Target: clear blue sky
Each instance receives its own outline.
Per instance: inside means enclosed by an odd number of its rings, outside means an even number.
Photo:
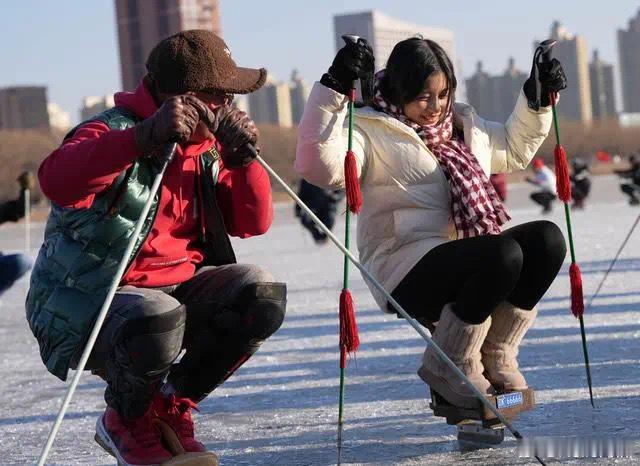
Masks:
[[[533,40],[547,37],[552,21],[558,18],[571,32],[585,35],[589,49],[598,48],[604,60],[617,64],[616,30],[627,25],[628,19],[636,14],[640,4],[637,0],[610,0],[605,3],[592,0],[536,0],[531,1],[487,0],[483,1],[451,0],[441,2],[424,0],[221,0],[223,34],[238,63],[244,66],[265,66],[277,79],[287,79],[295,66],[307,80],[314,81],[328,67],[334,54],[332,15],[339,13],[376,9],[390,16],[420,24],[448,28],[454,31],[458,55],[463,67],[463,77],[467,77],[475,70],[475,62],[481,58],[490,74],[504,70],[508,56],[514,56],[519,69],[529,70]],[[0,22],[0,86],[19,84],[48,85],[49,100],[57,103],[77,121],[82,96],[112,93],[121,87],[117,45],[114,2],[110,0],[66,0],[62,1],[21,0],[2,3]]]

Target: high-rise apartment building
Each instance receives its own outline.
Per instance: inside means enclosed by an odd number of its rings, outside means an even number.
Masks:
[[[49,129],[50,125],[47,104],[47,88],[42,86],[12,86],[10,87],[0,88],[0,129],[7,130],[40,129]]]
[[[560,22],[556,21],[551,28],[551,38],[558,41],[553,49],[552,56],[556,58],[561,62],[570,85],[564,90],[557,109],[560,117],[569,120],[577,121],[588,124],[592,121],[592,107],[587,50],[586,42],[582,36],[570,34]]]
[[[637,15],[629,20],[628,30],[618,29],[618,48],[620,73],[622,88],[623,106],[624,112],[631,113],[640,113],[640,8]]]
[[[454,66],[457,62],[453,32],[447,29],[419,25],[396,19],[383,14],[375,10],[334,16],[335,45],[337,50],[344,46],[344,42],[341,36],[346,34],[355,35],[365,38],[372,46],[375,58],[376,70],[384,68],[391,52],[395,45],[402,40],[419,35],[426,39],[430,39],[436,42],[446,51]]]
[[[183,30],[194,29],[207,29],[221,36],[219,0],[115,0],[123,90],[133,90],[146,72],[145,63],[148,55],[152,49],[160,40]]]
[[[105,96],[91,96],[83,98],[83,104],[80,110],[80,115],[81,121],[85,121],[98,114],[106,110],[115,106],[114,99],[113,95],[107,95]]]
[[[519,95],[522,92],[523,86],[529,75],[516,67],[514,58],[510,56],[504,74],[494,77],[497,106],[497,113],[495,121],[506,122],[513,111]]]
[[[466,82],[467,100],[484,119],[495,120],[496,109],[493,89],[493,79],[488,73],[484,71],[482,61],[478,61],[476,67],[476,71]]]
[[[604,119],[616,117],[613,65],[605,63],[600,58],[597,50],[594,50],[592,61],[589,66],[591,91],[593,119]]]
[[[288,83],[281,83],[269,78],[264,86],[258,90],[248,95],[249,103],[249,112],[252,119],[257,123],[266,123],[288,128],[293,126],[292,116],[291,95],[291,89]]]
[[[293,70],[291,78],[290,90],[291,96],[291,105],[292,121],[294,125],[298,125],[302,117],[307,100],[310,93],[310,87],[299,74],[297,70]]]
[[[491,76],[482,69],[482,62],[478,62],[476,73],[470,78],[466,80],[467,100],[483,118],[493,121],[506,122],[513,110],[519,94],[528,75],[516,68],[514,59],[510,58],[505,72],[501,75]]]

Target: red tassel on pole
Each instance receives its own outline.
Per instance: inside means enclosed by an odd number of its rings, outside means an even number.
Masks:
[[[557,144],[554,150],[554,160],[556,175],[556,187],[558,198],[563,202],[567,203],[571,201],[571,188],[566,152],[564,148],[561,144]]]
[[[362,198],[357,171],[357,164],[355,156],[353,152],[349,150],[346,155],[344,166],[345,174],[345,187],[348,206],[351,212],[355,214],[359,212],[362,204]]]
[[[341,367],[344,368],[346,357],[346,353],[354,353],[358,348],[360,343],[357,324],[355,317],[354,305],[351,293],[348,289],[343,289],[340,295],[339,316],[340,335],[339,339],[339,343],[341,351]]]
[[[582,281],[581,271],[576,263],[572,263],[569,269],[571,290],[571,308],[573,315],[577,318],[583,317],[584,309],[584,303]]]

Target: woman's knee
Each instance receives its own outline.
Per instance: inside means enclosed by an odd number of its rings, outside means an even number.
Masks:
[[[536,222],[536,234],[534,240],[537,246],[543,250],[540,252],[550,259],[554,259],[560,263],[564,260],[567,251],[566,244],[563,233],[555,223],[543,220],[543,221]]]
[[[523,265],[523,251],[519,244],[511,238],[507,237],[496,236],[496,251],[494,256],[494,260],[490,265],[491,268],[504,276],[511,277],[515,280],[517,280]]]

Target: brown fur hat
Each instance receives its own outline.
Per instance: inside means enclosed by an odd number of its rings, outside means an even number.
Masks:
[[[182,93],[188,91],[214,91],[235,94],[248,94],[260,88],[265,83],[267,71],[263,68],[255,69],[238,67],[231,57],[231,53],[223,40],[212,32],[205,30],[186,30],[178,33],[163,40],[157,44],[151,52],[146,63],[148,73],[152,80],[156,82],[159,90],[166,93]]]

